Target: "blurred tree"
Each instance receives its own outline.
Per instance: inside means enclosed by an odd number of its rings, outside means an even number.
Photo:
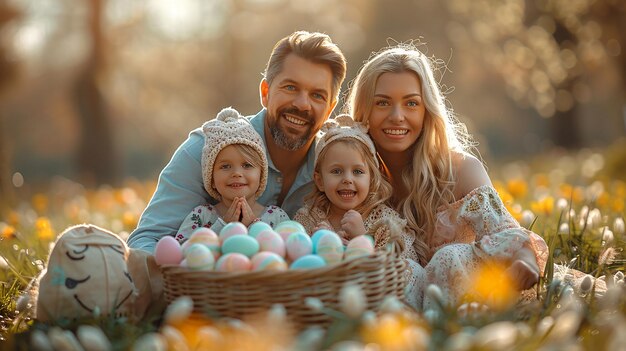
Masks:
[[[4,122],[6,116],[0,115],[0,210],[5,206],[11,206],[14,200],[12,181],[11,162],[6,141],[6,134]],[[4,41],[0,36],[0,98],[8,87],[17,77],[17,69],[15,60],[10,59],[10,50]],[[7,25],[12,21],[20,16],[20,13],[6,2],[0,3],[0,34],[2,34]]]
[[[626,11],[626,2],[619,0],[581,0],[573,2],[562,0],[537,1],[531,0],[481,0],[477,1],[459,0],[448,0],[446,4],[453,15],[461,21],[452,25],[452,35],[457,36],[456,41],[461,44],[480,48],[484,58],[505,81],[508,94],[519,104],[532,106],[542,117],[551,118],[551,139],[556,145],[568,148],[576,148],[583,145],[576,110],[581,104],[589,101],[592,93],[589,83],[589,75],[608,64],[613,64],[621,70],[622,87],[626,81],[626,63],[623,55],[619,55],[625,44],[626,32],[623,18]]]
[[[102,26],[104,0],[90,0],[89,5],[88,28],[90,40],[90,51],[73,87],[73,97],[80,123],[81,134],[77,152],[78,165],[81,178],[85,185],[93,185],[105,183],[115,185],[120,182],[119,162],[116,150],[114,146],[112,126],[106,109],[105,102],[100,85],[108,71],[105,62],[105,44]]]

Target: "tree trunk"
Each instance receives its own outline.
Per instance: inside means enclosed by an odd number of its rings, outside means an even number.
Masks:
[[[104,53],[104,44],[101,23],[103,11],[103,0],[90,0],[89,30],[92,43],[91,52],[83,68],[78,77],[74,87],[73,98],[80,124],[81,134],[77,158],[80,176],[85,185],[94,186],[102,183],[117,185],[119,181],[119,164],[117,154],[115,150],[111,123],[106,111],[105,102],[97,80],[105,74]]]

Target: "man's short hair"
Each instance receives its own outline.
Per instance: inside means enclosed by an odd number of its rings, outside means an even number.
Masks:
[[[331,95],[337,100],[339,94],[341,85],[346,75],[346,60],[343,54],[336,44],[333,43],[328,35],[316,32],[311,33],[306,31],[297,31],[277,42],[272,52],[264,73],[264,77],[270,86],[275,77],[281,72],[285,60],[288,55],[292,53],[302,58],[315,63],[327,65],[331,70],[333,78]]]

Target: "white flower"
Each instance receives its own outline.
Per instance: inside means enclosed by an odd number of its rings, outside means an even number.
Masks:
[[[168,306],[166,310],[164,319],[166,324],[174,324],[182,322],[189,318],[193,310],[193,301],[191,297],[185,296],[181,296],[175,300]]]
[[[335,344],[334,344],[330,350],[335,351],[363,351],[365,346],[361,343],[356,341],[346,340],[348,341],[342,341]]]
[[[559,226],[559,231],[558,229],[559,234],[568,234],[569,232],[569,227],[568,223],[564,222]]]
[[[625,223],[623,218],[619,217],[616,217],[613,224],[613,230],[615,234],[622,235],[624,234],[626,230],[625,227]]]
[[[386,313],[394,313],[399,311],[403,309],[404,308],[403,304],[399,301],[397,297],[391,295],[387,296],[386,296],[381,304],[380,308],[381,312]]]
[[[518,330],[515,324],[509,321],[504,321],[500,322],[496,322],[488,325],[480,329],[475,335],[475,343],[480,349],[503,350],[511,348],[516,341],[518,334]]]
[[[343,287],[340,292],[339,298],[340,308],[348,317],[353,318],[357,318],[361,316],[365,310],[367,306],[366,296],[360,286],[351,284]]]
[[[441,313],[436,309],[427,309],[427,310],[423,312],[423,316],[426,321],[431,325],[436,325],[441,317]]]
[[[269,311],[267,316],[268,322],[273,324],[282,323],[286,322],[287,318],[287,312],[285,308],[282,304],[274,304]]]
[[[553,317],[549,316],[545,316],[538,324],[536,330],[537,331],[536,336],[539,340],[539,338],[543,338],[551,329],[554,325],[555,322]]]
[[[78,328],[77,333],[78,339],[84,348],[88,351],[104,351],[112,349],[110,341],[108,339],[101,329],[97,327],[88,325],[82,325]]]
[[[569,204],[567,200],[563,198],[559,198],[556,203],[556,207],[560,212],[565,211],[568,209]]]
[[[83,349],[78,341],[74,335],[71,331],[64,330],[58,327],[53,327],[48,331],[48,335],[50,342],[54,349],[58,350],[71,351],[82,351]]]
[[[614,236],[612,231],[607,228],[609,227],[604,227],[603,236],[602,240],[606,243],[610,243],[614,241]]]
[[[132,351],[168,351],[167,342],[161,334],[152,332],[143,335],[136,340],[132,347]]]
[[[308,298],[305,298],[305,304],[310,308],[315,311],[320,311],[324,308],[324,304],[322,302],[319,298],[310,297],[306,297]]]
[[[443,293],[441,289],[438,285],[432,284],[430,284],[427,288],[425,293],[426,297],[428,297],[435,301],[440,306],[446,306],[446,300]]]
[[[594,209],[590,211],[588,216],[587,219],[587,224],[590,229],[594,229],[599,228],[602,222],[602,215],[599,209],[595,208]]]
[[[523,227],[527,228],[531,225],[535,218],[535,214],[532,211],[528,210],[524,210],[521,215],[521,219],[520,223]]]
[[[556,320],[552,328],[547,336],[547,340],[558,343],[567,342],[571,338],[575,337],[575,334],[579,328],[582,320],[582,315],[577,311],[573,310],[569,310],[563,312]]]
[[[197,337],[198,343],[196,346],[196,350],[206,350],[217,349],[216,345],[220,345],[223,341],[223,336],[218,329],[212,326],[202,326],[197,332]]]
[[[184,351],[190,351],[188,346],[185,338],[183,334],[177,329],[168,325],[164,325],[161,332],[167,342],[169,350]]]
[[[32,350],[39,351],[54,351],[54,350],[46,333],[40,330],[33,330],[30,337],[30,345]]]
[[[473,335],[467,332],[461,331],[451,336],[447,339],[446,344],[445,350],[454,351],[463,351],[470,350],[473,345],[474,339]]]

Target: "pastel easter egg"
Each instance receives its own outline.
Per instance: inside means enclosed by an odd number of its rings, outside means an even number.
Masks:
[[[248,235],[247,227],[243,223],[237,222],[230,222],[224,226],[221,230],[219,234],[220,242],[223,243],[228,238],[237,235]]]
[[[290,269],[313,269],[323,267],[327,265],[324,259],[317,255],[311,254],[300,257],[291,264]]]
[[[302,256],[307,255],[312,253],[312,243],[311,239],[308,235],[303,232],[294,232],[287,238],[286,245],[287,256],[292,262]]]
[[[306,233],[305,228],[297,221],[288,220],[280,223],[273,230],[278,233],[283,239],[286,242],[289,236],[293,233],[299,232]]]
[[[183,258],[183,254],[181,246],[175,238],[171,236],[163,236],[157,243],[154,254],[156,263],[159,265],[164,265],[168,264],[177,265],[181,262]]]
[[[322,235],[317,242],[316,254],[324,258],[327,264],[333,264],[337,263],[341,261],[343,257],[344,248],[341,239],[337,234],[333,232],[329,232]]]
[[[210,249],[206,246],[200,243],[196,243],[188,247],[187,253],[185,257],[187,267],[192,270],[212,270],[215,264],[215,260],[212,254]]]
[[[250,259],[246,256],[240,253],[229,253],[224,255],[216,262],[215,269],[220,272],[240,272],[249,271],[251,268],[251,263]]]
[[[261,270],[287,270],[287,264],[284,259],[284,258],[280,256],[273,252],[265,251],[261,251],[253,256],[251,260],[252,270],[256,271]]]
[[[374,253],[374,245],[371,239],[364,235],[360,235],[350,240],[347,246],[345,253],[345,259],[351,259],[370,255]]]
[[[286,252],[286,248],[285,243],[280,235],[272,230],[265,230],[260,232],[256,238],[260,246],[260,251],[268,251],[273,252],[277,254],[282,257],[285,257]]]
[[[206,246],[210,249],[214,257],[214,258],[218,259],[221,255],[221,246],[219,238],[217,234],[208,228],[202,227],[193,232],[190,238],[182,244],[183,255],[186,255],[186,250],[192,245],[196,243],[204,244]]]
[[[258,252],[260,248],[259,244],[256,239],[250,236],[246,235],[236,235],[226,239],[223,244],[221,249],[223,254],[234,253],[240,253],[248,257],[251,257]]]
[[[261,221],[258,221],[251,224],[248,229],[248,235],[252,236],[252,237],[256,238],[259,233],[263,231],[270,230],[271,232],[272,228],[270,225],[266,223]]]
[[[325,229],[321,229],[314,232],[311,238],[313,245],[313,253],[316,253],[317,248],[317,244],[320,238],[326,234],[329,233],[334,233],[333,231]]]

